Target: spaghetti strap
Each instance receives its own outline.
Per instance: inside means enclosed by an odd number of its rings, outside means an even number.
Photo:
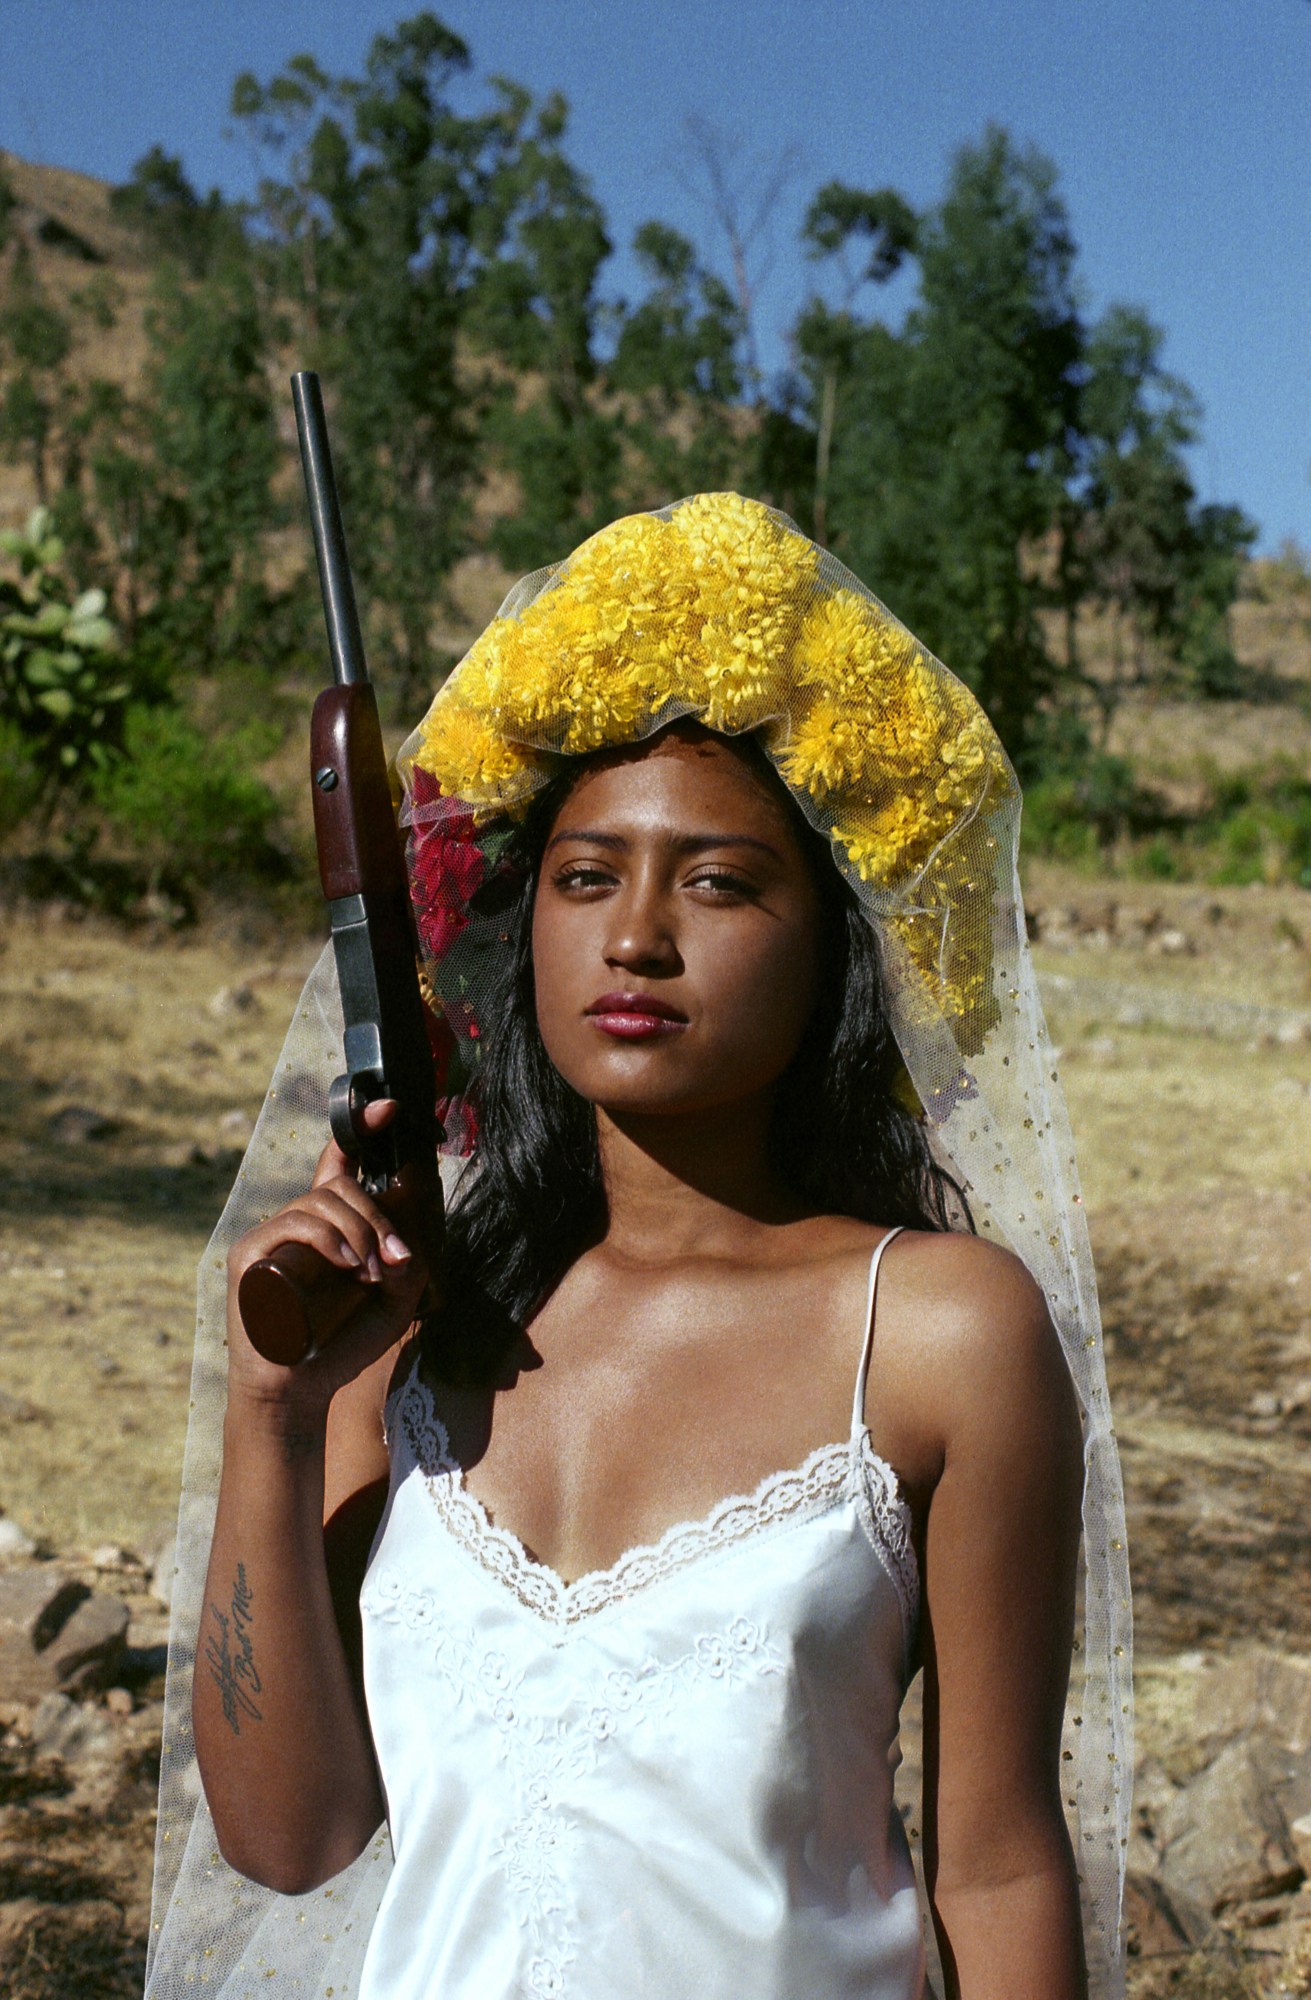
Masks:
[[[878,1274],[883,1253],[896,1236],[903,1233],[904,1225],[899,1225],[889,1230],[880,1240],[872,1255],[869,1272],[864,1339],[858,1371],[852,1413],[852,1431],[853,1437],[864,1426],[864,1408],[867,1380],[872,1351]]]

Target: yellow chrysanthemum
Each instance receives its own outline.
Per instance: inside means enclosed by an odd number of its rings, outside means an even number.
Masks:
[[[460,704],[449,702],[433,708],[425,722],[417,762],[437,780],[446,795],[461,797],[476,810],[513,810],[541,780],[546,768],[544,759],[522,745],[509,740],[485,718]]]
[[[888,887],[917,863],[926,859],[944,829],[931,803],[922,793],[898,792],[888,797],[885,802],[850,821],[840,819],[833,828],[835,841],[839,842],[862,880],[876,887]]]
[[[759,502],[715,493],[682,503],[665,517],[637,514],[599,531],[544,581],[524,608],[493,621],[437,698],[425,724],[416,762],[479,814],[519,810],[553,767],[554,758],[633,742],[676,715],[689,715],[726,734],[761,729],[783,779],[822,813],[855,875],[887,904],[913,883],[917,910],[896,918],[934,1007],[973,1026],[961,1036],[977,1041],[991,1017],[989,926],[954,925],[972,940],[946,968],[939,961],[944,916],[986,904],[986,887],[944,856],[961,849],[952,837],[981,807],[1007,797],[1012,786],[1001,748],[976,702],[882,607],[858,589],[826,578],[822,552]]]
[[[700,590],[703,608],[709,613],[748,622],[756,610],[786,602],[798,604],[801,591],[815,587],[820,553],[807,539],[783,527],[762,505],[733,494],[709,494],[695,497],[677,509],[670,522],[685,547]]]
[[[848,793],[864,777],[868,763],[868,742],[866,734],[845,710],[838,699],[825,695],[813,703],[795,723],[790,739],[775,758],[782,776],[795,790],[806,790],[819,805]]]

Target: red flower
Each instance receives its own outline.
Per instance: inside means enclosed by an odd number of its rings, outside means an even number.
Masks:
[[[454,801],[443,800],[434,780],[416,769],[414,798],[416,810],[434,815],[416,821],[412,830],[411,859],[411,890],[421,942],[434,962],[438,963],[469,922],[468,902],[484,881],[485,866],[472,813]],[[432,813],[439,800],[440,811]]]

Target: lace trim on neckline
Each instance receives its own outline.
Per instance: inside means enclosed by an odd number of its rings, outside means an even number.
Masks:
[[[569,1581],[531,1555],[518,1537],[493,1522],[482,1502],[469,1491],[429,1388],[415,1370],[398,1390],[395,1417],[387,1426],[390,1434],[398,1420],[428,1494],[445,1528],[478,1565],[545,1623],[559,1627],[574,1626],[724,1548],[763,1533],[782,1522],[822,1512],[847,1496],[854,1498],[865,1532],[895,1586],[908,1650],[918,1609],[918,1567],[911,1537],[912,1518],[892,1468],[875,1452],[867,1426],[847,1441],[819,1446],[797,1467],[766,1475],[752,1493],[728,1495],[699,1519],[672,1524],[654,1543],[631,1546],[610,1566]]]

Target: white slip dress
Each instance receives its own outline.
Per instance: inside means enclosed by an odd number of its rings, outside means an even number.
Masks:
[[[359,2000],[861,2000],[922,2000],[925,1962],[915,1875],[893,1793],[899,1710],[908,1680],[919,1589],[909,1514],[891,1469],[875,1452],[863,1417],[879,1264],[895,1229],[874,1250],[850,1435],[612,1564],[569,1584],[531,1557],[468,1493],[427,1387],[413,1371],[388,1400],[391,1487],[362,1592],[366,1694],[396,1859],[368,1946]]]

